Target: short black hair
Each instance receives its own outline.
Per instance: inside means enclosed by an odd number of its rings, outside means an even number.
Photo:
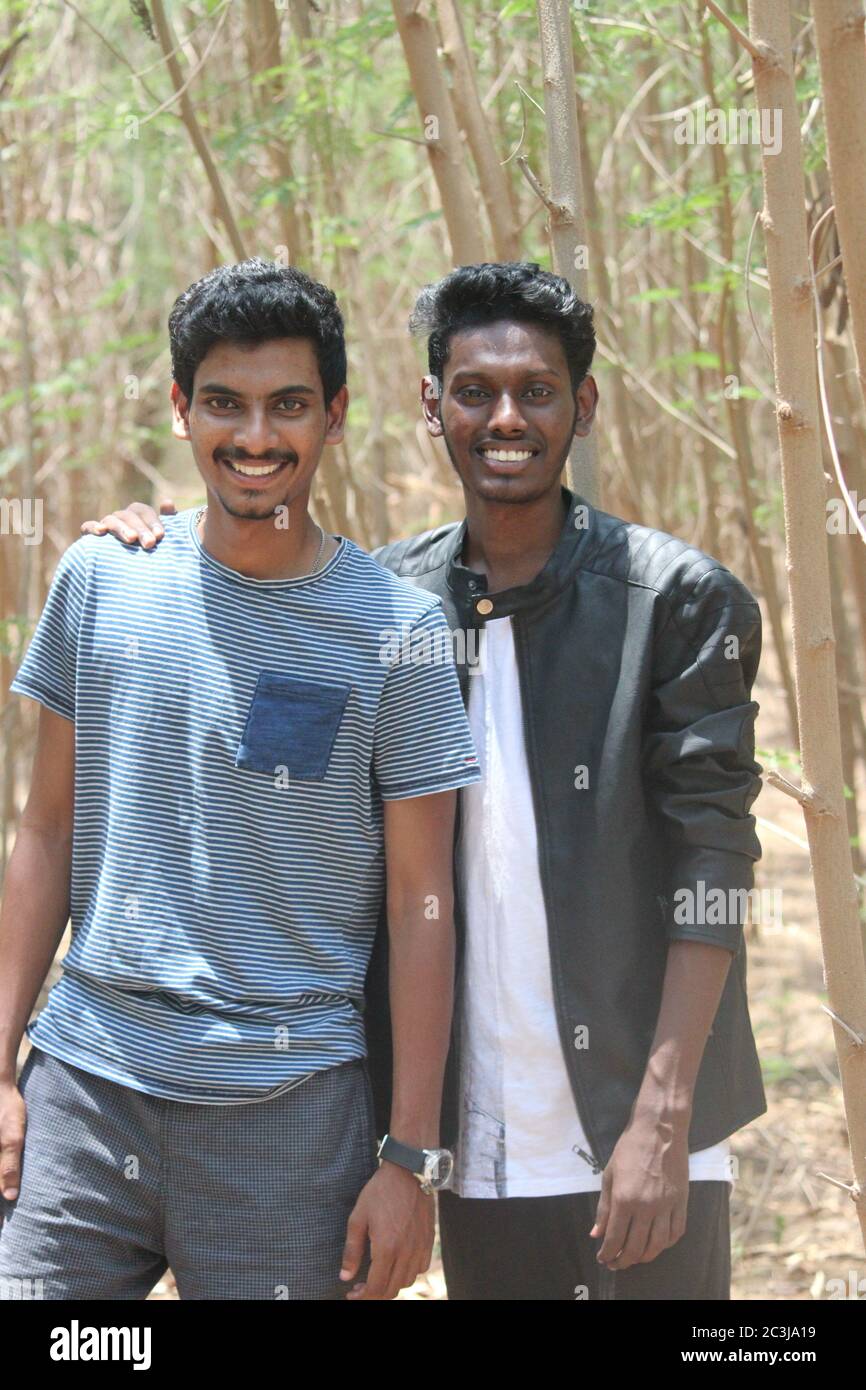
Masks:
[[[453,334],[488,323],[511,321],[529,322],[553,331],[559,338],[569,367],[572,386],[575,391],[589,371],[595,348],[592,306],[579,299],[567,280],[541,268],[536,262],[477,263],[458,267],[441,280],[422,289],[409,322],[410,333],[428,338],[428,369],[441,384]]]
[[[189,287],[175,301],[168,320],[173,378],[187,399],[191,397],[195,372],[213,345],[221,341],[254,344],[282,338],[309,338],[315,349],[326,407],[346,382],[346,355],[343,319],[334,293],[297,268],[281,266],[258,257],[238,263],[217,267]]]

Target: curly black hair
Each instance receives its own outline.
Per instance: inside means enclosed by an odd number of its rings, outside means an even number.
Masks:
[[[443,279],[422,289],[409,322],[410,333],[428,338],[428,364],[430,374],[441,384],[452,336],[458,332],[492,322],[517,321],[532,323],[557,333],[569,367],[572,385],[575,391],[589,371],[595,348],[592,306],[579,299],[567,280],[530,262],[508,262],[459,266]]]
[[[191,285],[175,301],[168,320],[173,378],[186,397],[191,397],[195,372],[212,346],[220,340],[251,344],[282,338],[307,338],[314,345],[327,406],[346,382],[346,355],[343,319],[333,292],[300,270],[255,258],[238,263],[220,266]]]

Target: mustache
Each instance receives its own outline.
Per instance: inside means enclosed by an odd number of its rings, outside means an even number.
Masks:
[[[271,463],[298,462],[298,455],[292,451],[284,452],[277,450],[268,450],[262,455],[250,455],[247,451],[234,447],[223,447],[215,450],[213,456],[216,461],[259,463]]]

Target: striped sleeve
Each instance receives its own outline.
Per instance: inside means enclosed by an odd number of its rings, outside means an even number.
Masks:
[[[34,699],[55,713],[74,721],[76,709],[76,678],[78,635],[82,616],[86,583],[86,560],[81,543],[75,543],[64,553],[56,569],[43,611],[22,662],[10,687],[12,692]]]
[[[451,633],[441,607],[435,606],[396,633],[387,654],[389,668],[378,710],[374,735],[373,767],[383,800],[404,799],[461,787],[478,781],[481,775],[455,669]]]

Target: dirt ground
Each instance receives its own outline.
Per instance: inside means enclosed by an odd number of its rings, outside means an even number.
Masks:
[[[753,924],[749,936],[749,993],[753,1025],[762,1062],[769,1105],[768,1113],[733,1137],[732,1148],[739,1165],[732,1201],[733,1299],[807,1300],[857,1296],[866,1299],[866,1265],[857,1221],[848,1194],[819,1174],[850,1184],[851,1172],[831,1024],[821,1006],[826,1000],[807,849],[778,833],[784,832],[805,844],[805,830],[800,807],[790,798],[766,784],[754,808],[764,851],[755,882],[758,888],[781,891],[782,923]],[[788,749],[781,690],[772,680],[771,654],[765,651],[764,672],[755,694],[761,706],[757,738],[760,750]],[[399,1298],[442,1300],[447,1296],[438,1256],[427,1274]],[[170,1274],[153,1289],[150,1299],[173,1299],[178,1297]],[[58,977],[56,961],[46,986]]]

